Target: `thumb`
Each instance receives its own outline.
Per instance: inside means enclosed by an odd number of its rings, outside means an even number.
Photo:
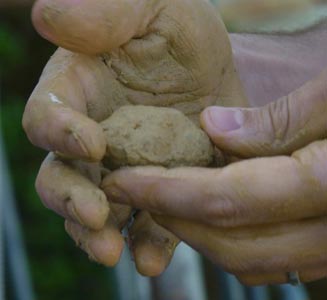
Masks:
[[[70,0],[38,0],[34,6],[32,14],[32,19],[35,27],[40,34],[50,41],[62,47],[72,51],[90,54],[99,54],[107,52],[125,43],[133,37],[142,35],[159,8],[155,1],[143,0]]]
[[[263,107],[257,108],[236,108],[210,107],[203,111],[201,118],[201,125],[218,147],[228,153],[242,157],[267,156],[289,154],[316,140],[327,138],[327,69],[318,77],[287,96],[280,99]]]

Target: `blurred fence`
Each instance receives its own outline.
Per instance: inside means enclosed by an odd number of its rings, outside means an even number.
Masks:
[[[0,291],[1,299],[5,299],[5,291],[4,284],[5,280],[4,276],[5,272],[5,267],[9,267],[6,273],[10,276],[8,281],[10,284],[10,288],[16,300],[31,300],[35,299],[33,294],[25,249],[21,232],[19,219],[10,182],[9,173],[1,131],[0,133],[0,179],[1,177],[0,186],[0,206],[1,249],[1,263],[0,267],[1,281]]]

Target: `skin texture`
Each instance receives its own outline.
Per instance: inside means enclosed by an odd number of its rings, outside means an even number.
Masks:
[[[142,167],[116,171],[105,178],[102,185],[106,194],[115,202],[127,204],[152,212],[156,221],[226,270],[236,275],[244,283],[248,285],[287,283],[287,272],[298,271],[301,281],[312,281],[327,276],[327,235],[326,219],[327,211],[327,166],[326,162],[327,148],[327,69],[317,77],[286,97],[263,107],[250,109],[213,107],[207,108],[201,116],[203,126],[217,146],[228,152],[241,155],[250,159],[234,163],[226,167],[216,169],[194,168],[178,168],[171,170],[152,167]]]
[[[217,6],[226,24],[233,24],[238,22],[241,20],[253,21],[258,20],[272,19],[272,17],[282,15],[289,12],[293,13],[298,11],[302,11],[309,8],[313,4],[313,0],[269,0],[264,1],[258,0],[238,1],[220,0]]]
[[[155,165],[164,166],[170,168],[181,166],[208,166],[213,163],[214,153],[213,147],[207,135],[180,112],[174,109],[148,106],[124,106],[116,111],[106,120],[101,123],[106,135],[107,141],[107,151],[104,159],[105,165],[111,169],[126,166]]]
[[[47,150],[52,151],[42,165],[36,181],[36,188],[45,205],[66,218],[66,229],[75,241],[92,258],[101,263],[111,266],[118,262],[123,245],[123,238],[119,232],[129,218],[131,207],[112,204],[110,197],[106,199],[99,186],[99,179],[107,173],[100,162],[106,151],[106,138],[99,123],[107,118],[121,106],[134,104],[170,107],[182,112],[199,125],[199,113],[208,105],[246,106],[246,101],[232,61],[232,53],[227,33],[219,17],[207,1],[191,0],[175,1],[171,0],[149,1],[142,0],[134,1],[38,0],[35,5],[32,16],[35,27],[43,36],[60,47],[49,61],[27,104],[23,118],[23,126],[32,143]],[[178,239],[162,227],[157,225],[147,214],[138,214],[135,223],[143,225],[134,230],[134,224],[131,229],[136,237],[131,248],[135,259],[137,269],[144,275],[158,275],[168,264]],[[93,203],[85,205],[88,200]]]

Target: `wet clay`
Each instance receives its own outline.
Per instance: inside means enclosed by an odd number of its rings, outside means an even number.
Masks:
[[[182,113],[176,109],[159,107],[137,105],[135,106],[124,106],[117,110],[107,119],[101,123],[106,134],[107,144],[107,149],[104,161],[106,167],[113,169],[123,166],[158,165],[170,168],[181,166],[207,166],[212,163],[214,155],[213,147],[207,135]]]

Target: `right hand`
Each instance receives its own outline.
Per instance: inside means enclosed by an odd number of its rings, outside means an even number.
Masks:
[[[208,105],[242,106],[244,102],[239,82],[234,69],[229,41],[224,26],[207,1],[191,0],[174,1],[170,0],[106,1],[40,0],[34,5],[33,20],[38,31],[49,40],[60,46],[47,65],[38,84],[27,103],[23,119],[23,126],[32,143],[51,152],[41,168],[35,185],[44,205],[66,218],[66,229],[76,242],[94,259],[103,264],[112,266],[118,262],[123,246],[123,238],[120,231],[129,218],[131,207],[110,204],[110,213],[108,200],[98,185],[101,179],[101,161],[106,149],[104,134],[98,123],[108,117],[119,107],[128,104],[140,104],[175,107],[194,119],[198,119],[198,114]],[[178,239],[153,221],[148,213],[142,212],[137,215],[130,232],[136,266],[140,273],[147,275],[159,275],[169,263]]]
[[[247,159],[222,168],[198,168],[187,167],[171,169],[160,167],[138,167],[118,170],[106,177],[102,184],[103,189],[113,202],[132,206],[152,212],[156,221],[215,263],[234,274],[246,285],[279,284],[288,282],[288,272],[297,271],[302,282],[315,280],[326,277],[327,253],[327,120],[327,69],[316,78],[290,94],[268,105],[251,109],[212,107],[205,110],[202,115],[202,124],[216,145],[224,151]]]

